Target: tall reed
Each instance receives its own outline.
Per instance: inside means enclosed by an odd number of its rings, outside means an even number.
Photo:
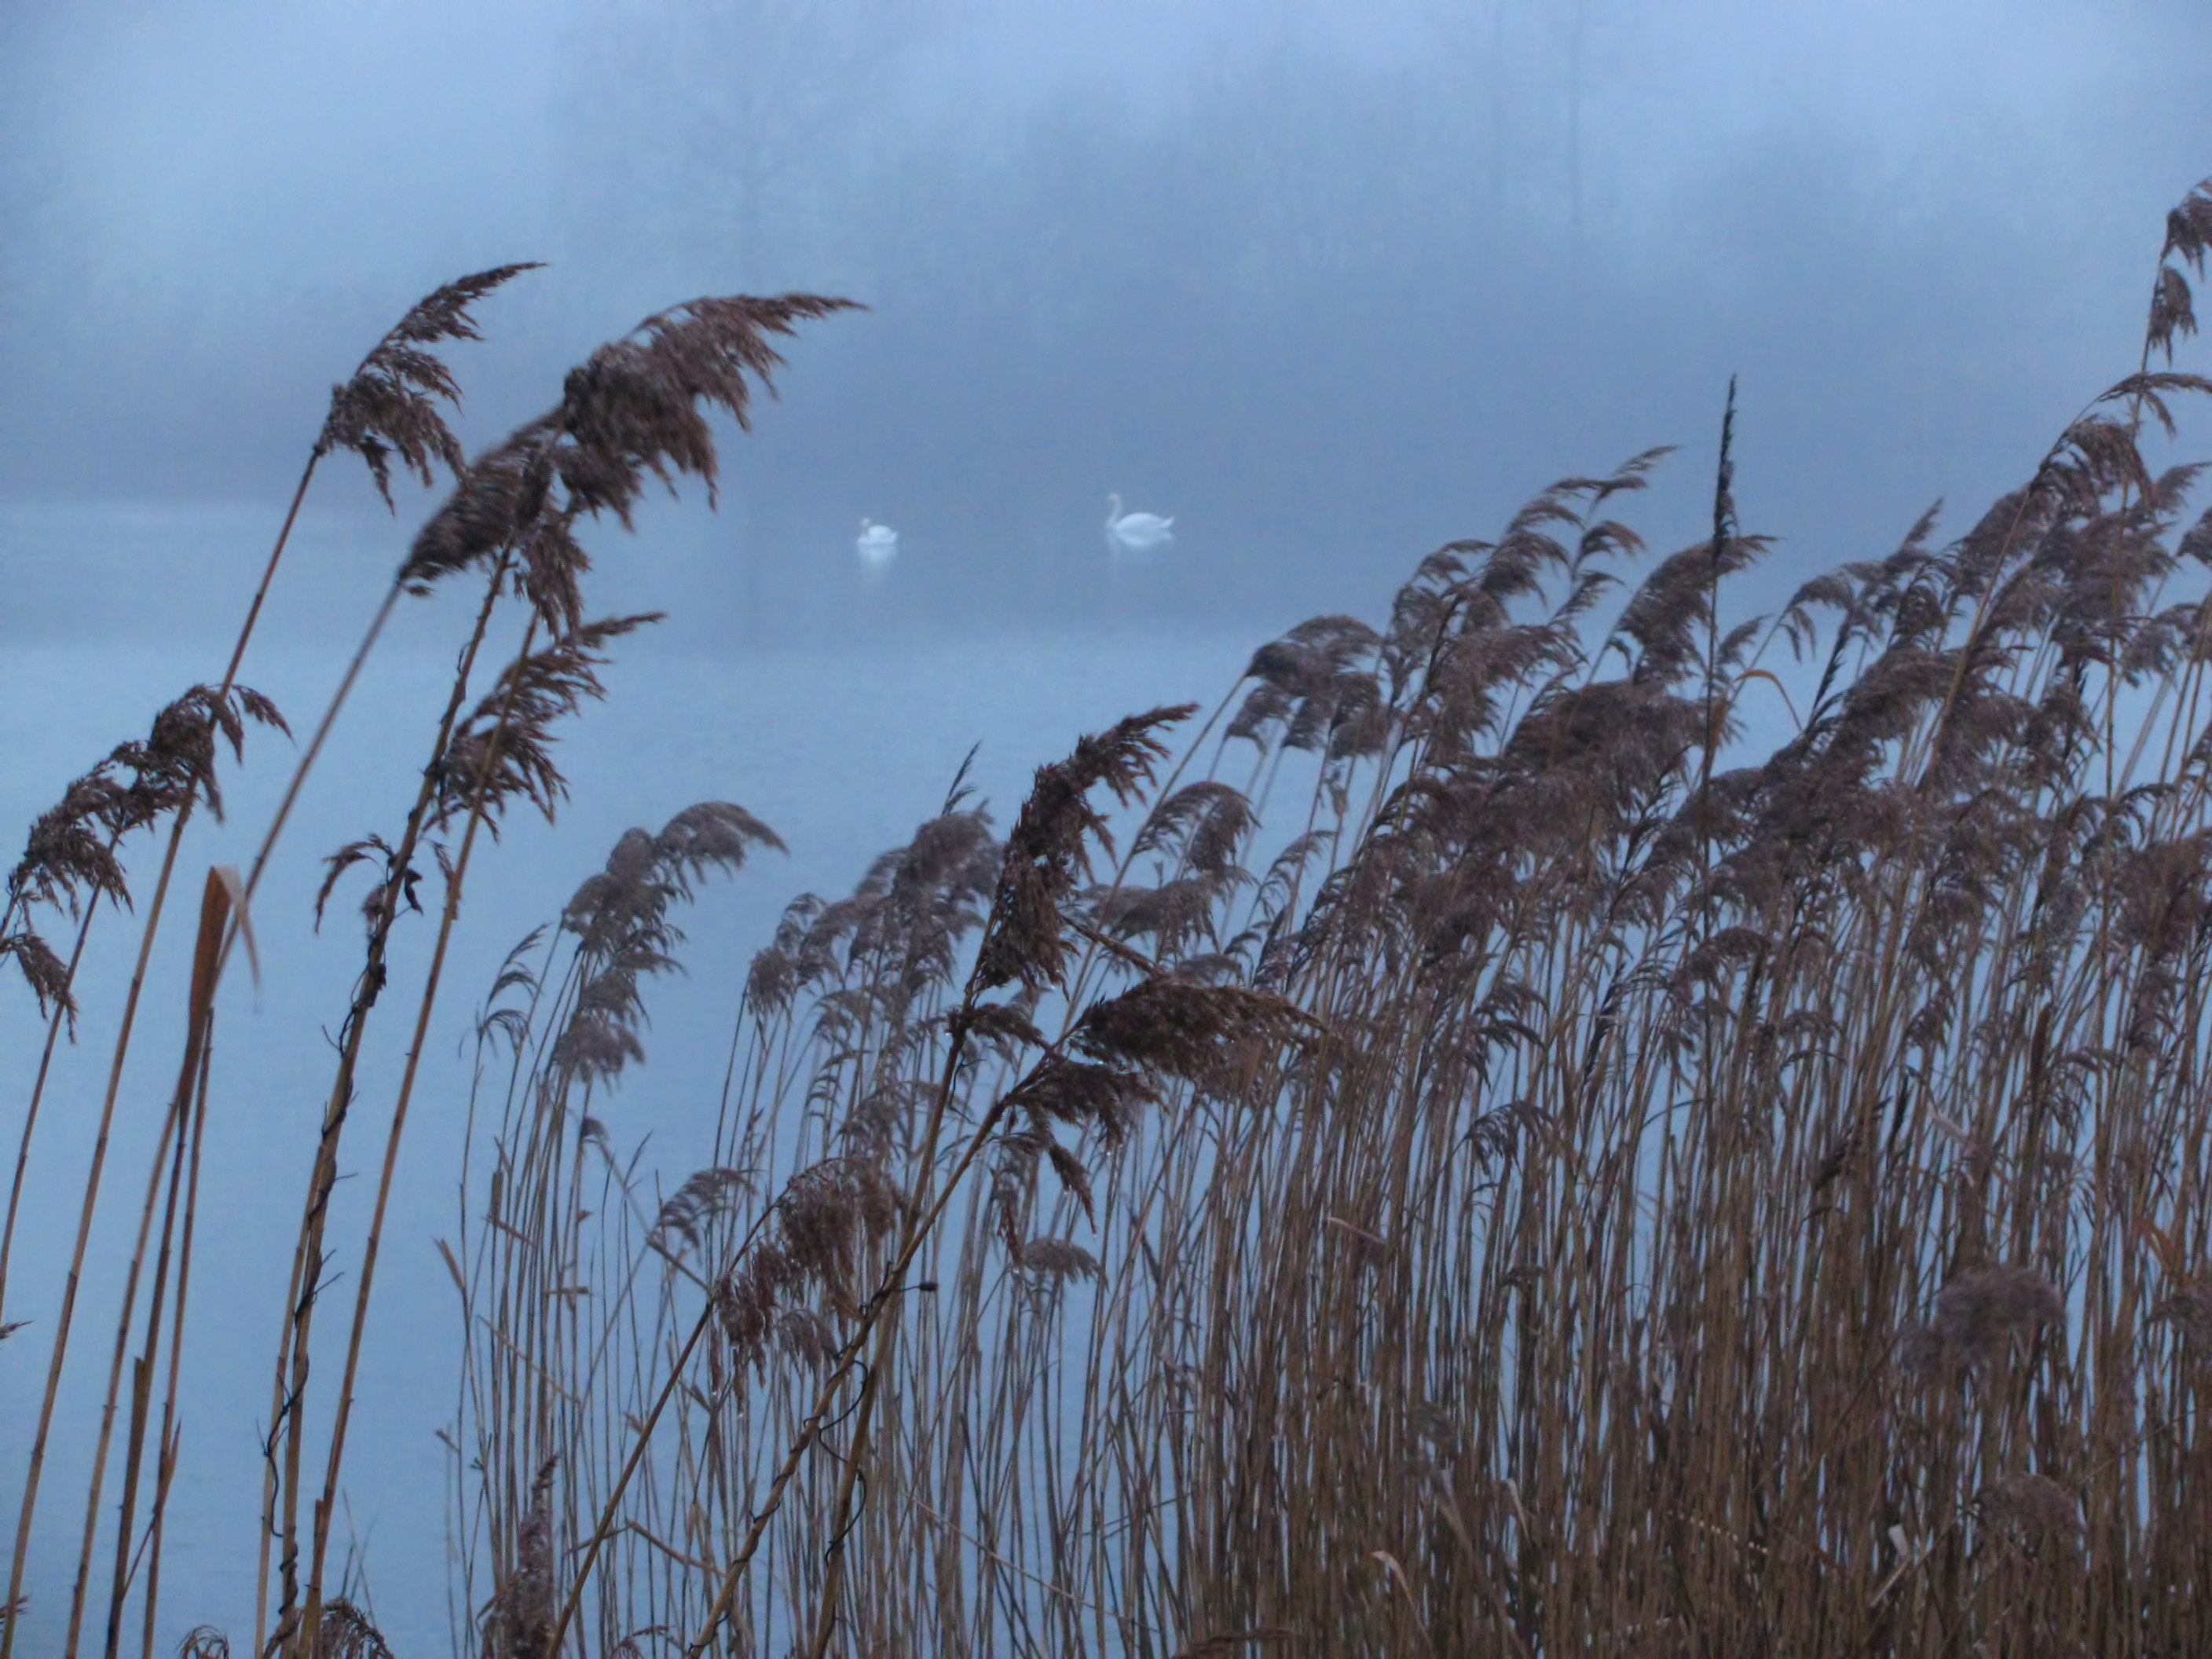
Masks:
[[[593,876],[507,958],[480,1011],[459,1203],[444,1253],[464,1316],[448,1473],[456,1653],[1370,1652],[2197,1653],[2210,1636],[2212,1037],[2212,519],[2186,510],[2199,469],[2146,459],[2210,381],[2174,368],[2212,239],[2212,180],[2170,216],[2138,365],[2065,426],[2024,482],[1948,544],[1927,514],[1893,551],[1814,577],[1769,618],[1737,605],[1768,544],[1735,522],[1733,387],[1723,417],[1710,535],[1654,562],[1624,518],[1663,452],[1544,490],[1490,540],[1453,542],[1421,562],[1378,623],[1323,616],[1269,643],[1178,760],[1182,704],[1125,719],[1039,771],[1004,841],[964,781],[844,898],[794,901],[743,984],[710,1161],[666,1188],[642,1165],[615,1090],[643,1059],[647,997],[682,952],[681,910],[777,838],[742,807],[714,799],[622,837]],[[307,1659],[389,1650],[331,1549],[397,1160],[480,831],[566,799],[556,742],[639,617],[591,619],[580,527],[605,512],[627,525],[647,478],[715,477],[714,410],[743,422],[785,336],[839,301],[707,300],[656,316],[570,374],[559,405],[465,467],[402,567],[394,593],[467,574],[482,586],[420,781],[396,828],[337,852],[323,896],[366,872],[363,951],[308,1170],[271,1384],[256,1650]],[[218,871],[204,890],[186,1032],[111,1361],[106,1423],[131,1393],[105,1640],[117,1652],[145,1546],[142,1650],[151,1651],[216,982],[252,883]],[[42,821],[7,919],[122,896],[121,837],[214,790],[214,746],[269,712],[232,684],[198,690]],[[336,1389],[313,1387],[337,1169],[394,935],[434,876],[443,899],[382,1144]],[[44,943],[10,947],[56,1022],[68,1019],[70,970]],[[39,1462],[34,1457],[4,1621],[12,1641]],[[68,1644],[91,1606],[88,1520]]]
[[[396,1103],[334,1415],[323,1486],[307,1522],[307,1574],[301,1576],[307,1394],[312,1372],[313,1319],[325,1274],[325,1242],[343,1137],[355,1103],[355,1080],[371,1014],[387,982],[387,945],[403,911],[417,908],[418,856],[434,855],[447,880],[447,899],[416,1028],[427,1028],[478,824],[522,801],[551,816],[566,785],[552,757],[553,726],[601,690],[595,675],[605,644],[649,617],[585,621],[581,585],[591,562],[575,534],[580,522],[607,513],[626,526],[648,480],[696,476],[713,492],[719,465],[710,412],[747,425],[753,385],[769,386],[781,360],[773,341],[848,303],[799,294],[778,299],[703,298],[654,315],[569,374],[561,404],[522,428],[465,471],[453,495],[419,535],[398,583],[414,591],[469,570],[485,572],[485,588],[412,803],[393,841],[370,836],[333,855],[323,896],[349,867],[373,859],[385,872],[364,901],[366,958],[340,1028],[337,1072],[323,1117],[295,1247],[273,1383],[255,1645],[306,1656],[323,1639],[322,1581],[378,1244],[416,1071],[410,1064]],[[511,595],[528,614],[520,648],[473,715],[462,717],[476,663],[501,599]],[[263,1635],[272,1554],[279,1585],[273,1630]]]
[[[333,390],[330,410],[304,467],[217,687],[196,687],[163,712],[146,744],[125,744],[70,788],[62,803],[35,824],[25,856],[9,878],[5,919],[0,919],[0,953],[15,954],[52,1020],[25,1118],[5,1226],[0,1230],[0,1291],[2,1294],[32,1139],[58,1035],[75,1013],[74,984],[100,898],[128,899],[116,847],[130,830],[167,819],[170,828],[112,1051],[91,1164],[85,1182],[75,1249],[50,1352],[48,1375],[19,1514],[5,1607],[19,1604],[52,1416],[61,1383],[82,1273],[137,1010],[185,827],[201,799],[221,815],[214,769],[218,730],[238,754],[244,718],[283,726],[272,703],[234,684],[313,479],[323,459],[337,448],[360,453],[389,505],[392,457],[429,484],[434,459],[457,465],[460,452],[437,405],[459,403],[459,385],[428,347],[449,340],[478,338],[468,307],[529,266],[512,265],[459,279],[420,301],[370,351],[350,379]],[[75,1653],[84,1608],[100,1498],[127,1336],[119,1335],[88,1491],[86,1520],[66,1649]],[[80,925],[66,967],[27,922],[33,904],[64,905]],[[143,1222],[118,1328],[128,1331],[148,1228]],[[155,1170],[182,1130],[185,1109],[182,1097],[173,1103]],[[13,1651],[14,1620],[0,1626],[0,1659]],[[133,785],[118,788],[118,772],[133,772]]]
[[[2194,1652],[2212,1629],[2203,1395],[2211,1349],[2204,988],[2212,935],[2205,598],[2212,526],[2185,513],[2196,468],[2150,469],[2142,441],[2208,382],[2149,362],[2194,331],[2190,285],[2212,237],[2212,190],[2199,188],[2169,221],[2142,365],[2070,422],[2027,482],[1947,545],[1925,517],[1894,551],[1806,581],[1771,620],[1730,612],[1766,541],[1736,529],[1726,423],[1711,537],[1651,564],[1620,514],[1661,456],[1545,491],[1491,541],[1455,542],[1424,561],[1380,625],[1322,617],[1257,653],[1224,726],[1131,823],[1130,853],[1095,876],[1027,885],[1034,856],[956,799],[841,901],[798,901],[747,980],[713,1162],[662,1194],[595,1094],[641,1056],[635,1014],[599,1024],[581,894],[562,951],[512,962],[479,1020],[480,1136],[449,1261],[467,1322],[452,1489],[462,1652]],[[1067,1060],[1091,1093],[1030,1110],[1037,1076]],[[1197,1018],[1211,993],[1255,997],[1228,1025]],[[1237,750],[1268,807],[1223,776]]]

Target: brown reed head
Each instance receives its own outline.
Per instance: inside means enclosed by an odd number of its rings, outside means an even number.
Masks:
[[[461,390],[447,366],[426,348],[448,341],[480,339],[470,307],[520,273],[540,267],[532,262],[500,266],[447,283],[417,302],[368,354],[350,380],[333,389],[330,410],[314,449],[318,457],[342,448],[361,455],[388,507],[396,507],[390,486],[393,457],[427,489],[434,483],[434,460],[458,477],[466,463],[461,448],[439,405],[460,406]]]
[[[646,319],[630,335],[602,347],[568,376],[561,404],[518,429],[462,472],[453,492],[418,534],[398,580],[418,592],[510,547],[519,554],[524,589],[552,632],[574,633],[581,624],[580,580],[590,562],[574,531],[578,519],[611,511],[626,528],[648,478],[672,487],[678,477],[696,477],[714,494],[720,460],[709,415],[718,411],[747,428],[754,384],[773,392],[775,371],[784,362],[775,342],[794,334],[800,323],[854,308],[850,301],[809,295],[762,299],[742,296],[698,300]]]
[[[1006,842],[1000,885],[981,945],[972,983],[981,992],[1018,982],[1032,993],[1059,983],[1064,975],[1066,955],[1060,908],[1091,868],[1089,847],[1094,842],[1109,849],[1112,844],[1104,813],[1089,799],[1091,790],[1102,785],[1123,805],[1133,799],[1169,752],[1158,732],[1195,712],[1195,705],[1179,705],[1126,718],[1102,734],[1085,737],[1067,759],[1040,769]]]
[[[557,1458],[550,1455],[542,1462],[531,1487],[528,1505],[514,1529],[514,1562],[483,1616],[482,1632],[486,1651],[497,1659],[553,1659],[552,1629],[557,1613],[557,1565],[552,1502]]]
[[[899,1213],[899,1199],[879,1168],[869,1160],[837,1157],[812,1165],[789,1181],[773,1204],[767,1232],[714,1287],[714,1304],[730,1353],[741,1362],[766,1366],[769,1339],[780,1332],[805,1353],[819,1349],[817,1326],[805,1316],[808,1302],[818,1296],[847,1319],[856,1317],[871,1288],[863,1280],[873,1252],[890,1233]]]
[[[74,1024],[76,1009],[70,969],[27,918],[31,906],[44,905],[76,920],[102,900],[128,908],[131,896],[118,846],[127,835],[174,815],[191,802],[204,802],[219,820],[223,804],[216,772],[219,746],[227,744],[235,759],[240,758],[248,723],[289,732],[275,703],[248,687],[195,685],[157,713],[146,738],[124,743],[67,787],[61,800],[33,821],[22,854],[6,878],[8,926],[0,926],[0,957],[13,957],[44,1015],[58,1009]]]
[[[784,846],[773,831],[740,807],[727,802],[705,802],[684,810],[656,834],[634,828],[618,841],[602,869],[578,889],[563,912],[562,927],[577,940],[580,979],[567,1023],[555,1042],[551,1058],[556,1067],[588,1083],[612,1083],[629,1063],[644,1059],[642,982],[678,967],[674,951],[684,937],[668,913],[675,903],[691,900],[696,883],[708,872],[735,873],[752,850]],[[696,1231],[678,1226],[696,1245]]]

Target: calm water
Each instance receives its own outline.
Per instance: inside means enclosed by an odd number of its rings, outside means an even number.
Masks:
[[[688,975],[653,988],[648,1062],[599,1114],[673,1184],[704,1157],[743,967],[795,893],[842,891],[939,805],[963,754],[980,742],[973,775],[1006,821],[1035,766],[1131,708],[1220,697],[1256,643],[1295,617],[1178,624],[1174,568],[1102,572],[1096,615],[990,625],[923,605],[907,568],[871,584],[837,545],[804,584],[746,581],[672,554],[609,577],[619,607],[670,610],[662,635],[631,640],[562,753],[574,793],[556,826],[520,822],[477,864],[403,1158],[349,1453],[349,1524],[383,1626],[407,1656],[448,1647],[440,1426],[453,1413],[459,1304],[433,1240],[452,1233],[470,1014],[508,946],[558,908],[623,831],[708,798],[739,801],[777,829],[792,848],[709,891],[689,917]],[[256,906],[263,980],[234,971],[222,1001],[182,1409],[184,1437],[162,1594],[162,1649],[201,1620],[250,1633],[262,1421],[296,1212],[360,935],[345,897],[318,934],[309,913],[323,854],[368,831],[397,832],[465,617],[459,595],[411,605],[349,711]],[[269,525],[265,513],[0,511],[0,831],[13,838],[68,781],[189,683],[215,677]],[[146,1189],[154,1126],[180,1042],[188,913],[167,927],[134,1041],[35,1537],[26,1651],[58,1641],[83,1515],[83,1469],[113,1342],[126,1230]],[[8,1544],[136,922],[103,915],[82,987],[88,1015],[44,1107],[4,1317],[32,1322],[0,1347],[0,1544]],[[310,522],[244,677],[305,726],[322,705],[398,546],[388,525]],[[228,823],[197,823],[179,871],[188,908],[210,863],[247,861],[292,756],[283,738],[258,732],[226,781]],[[40,1033],[13,978],[0,987],[0,1147],[12,1165]],[[349,1273],[381,1139],[373,1110],[352,1141],[331,1237]],[[380,1006],[360,1092],[366,1107],[390,1099],[412,994]],[[417,920],[396,944],[395,986],[416,984],[431,928]],[[153,861],[141,842],[133,876],[149,884]],[[333,1357],[319,1375],[323,1410],[335,1382]]]

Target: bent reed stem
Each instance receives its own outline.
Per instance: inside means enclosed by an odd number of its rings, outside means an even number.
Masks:
[[[323,1490],[315,1505],[313,1553],[304,1624],[311,1631],[318,1626],[323,1602],[324,1569],[373,1286],[401,1141],[478,830],[483,820],[487,791],[495,771],[522,682],[519,672],[511,679],[471,795],[461,848],[447,878],[446,897],[388,1133],[373,1212],[362,1256],[352,1321],[331,1431]],[[518,666],[528,659],[542,621],[534,608],[514,661]]]
[[[19,1512],[8,1591],[0,1606],[14,1606],[21,1596],[47,1444],[73,1322],[76,1299],[125,1066],[146,975],[182,838],[198,799],[196,791],[185,794],[172,821],[157,882],[149,904],[112,1054],[92,1162],[88,1172],[70,1266],[57,1322],[46,1389]],[[230,653],[218,695],[231,691],[323,453],[319,443],[304,468]],[[115,1403],[111,1388],[88,1483],[88,1509],[96,1511]],[[78,1565],[78,1580],[64,1650],[65,1659],[75,1659],[82,1613],[82,1578],[90,1568],[88,1547]],[[0,1659],[11,1659],[18,1621],[11,1618],[0,1626]],[[72,981],[92,916],[88,908],[71,962]],[[11,1232],[15,1214],[12,1194],[8,1225]],[[23,1145],[27,1157],[31,1126],[27,1122]],[[46,1081],[47,1066],[42,1058],[39,1084]]]
[[[436,795],[446,755],[465,700],[473,667],[514,557],[512,545],[503,547],[492,566],[405,828],[386,861],[386,880],[371,919],[365,962],[343,1025],[337,1069],[324,1115],[287,1293],[287,1314],[280,1335],[272,1411],[255,1642],[257,1652],[292,1644],[299,1632],[298,1535],[299,1475],[304,1445],[304,1402],[310,1366],[309,1347],[322,1264],[321,1248],[331,1194],[336,1184],[337,1146],[352,1106],[353,1082],[369,1014],[384,987],[386,951],[401,905],[425,817]],[[264,1638],[270,1545],[280,1541],[281,1595],[276,1632]],[[280,1426],[286,1443],[281,1486],[284,1506],[280,1531],[271,1507],[280,1486],[273,1451]]]

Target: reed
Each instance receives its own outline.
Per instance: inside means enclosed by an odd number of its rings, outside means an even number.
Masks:
[[[650,617],[585,622],[580,583],[591,563],[575,534],[579,522],[606,514],[626,526],[647,481],[694,476],[713,490],[719,465],[708,412],[747,424],[754,383],[767,385],[781,361],[773,340],[846,307],[844,301],[798,295],[776,300],[703,299],[653,315],[570,374],[562,402],[465,470],[453,495],[418,537],[398,583],[416,591],[465,571],[488,570],[483,594],[411,806],[393,842],[372,836],[332,855],[323,897],[348,870],[374,855],[385,870],[362,905],[368,933],[364,966],[340,1028],[338,1060],[303,1207],[274,1381],[256,1648],[310,1653],[322,1626],[322,1578],[378,1242],[415,1072],[410,1064],[396,1103],[338,1397],[323,1492],[312,1514],[307,1582],[301,1583],[301,1516],[313,1318],[325,1275],[325,1238],[343,1136],[354,1105],[354,1081],[371,1014],[386,983],[388,944],[404,908],[417,908],[418,856],[434,856],[447,879],[447,898],[416,1029],[427,1027],[478,825],[517,801],[536,805],[550,818],[566,785],[552,757],[553,726],[602,690],[594,674],[606,644]],[[462,714],[477,659],[502,595],[520,602],[529,615],[522,645],[489,697],[465,720]],[[273,1632],[261,1633],[272,1547],[280,1587]],[[556,636],[544,649],[533,649],[540,628]],[[444,840],[459,828],[459,854]]]
[[[2190,1651],[2212,1627],[2212,1560],[2192,1520],[2205,1500],[2204,787],[2205,530],[2184,513],[2194,468],[2150,471],[2142,438],[2207,384],[2146,359],[2066,428],[2026,483],[1947,545],[1925,518],[1895,550],[1808,581],[1771,620],[1729,615],[1730,596],[1768,544],[1736,529],[1726,421],[1711,538],[1650,565],[1621,514],[1661,455],[1546,491],[1492,540],[1455,543],[1425,561],[1379,625],[1323,617],[1258,652],[1223,726],[1130,823],[1130,854],[1043,897],[1010,887],[1030,860],[957,800],[841,901],[799,901],[747,981],[714,1160],[661,1197],[576,1091],[568,1028],[592,975],[578,944],[504,980],[480,1025],[498,1155],[471,1175],[453,1267],[468,1325],[452,1495],[464,1652],[1064,1652]],[[1023,1110],[1038,1063],[1075,1053],[1109,1009],[1182,1060],[1084,1109]],[[2160,355],[2185,336],[2212,198],[2198,190],[2171,221],[2147,339]],[[1205,991],[1266,998],[1211,1049],[1173,1000]],[[1011,958],[1038,968],[979,1026],[975,976]],[[1008,959],[1009,914],[1038,932]]]
[[[19,1602],[52,1421],[63,1378],[76,1303],[140,999],[185,827],[201,800],[221,817],[216,766],[218,733],[240,758],[246,720],[285,728],[273,703],[235,682],[314,475],[326,455],[341,447],[362,455],[388,504],[392,456],[429,484],[434,459],[457,463],[460,453],[437,404],[459,402],[459,386],[428,345],[477,337],[468,306],[526,268],[517,264],[460,279],[420,301],[370,351],[350,379],[337,387],[248,605],[219,686],[196,686],[160,714],[146,742],[124,744],[70,788],[60,805],[40,817],[10,878],[0,953],[15,954],[51,1023],[25,1117],[4,1231],[0,1229],[1,1295],[38,1113],[62,1023],[75,1020],[74,983],[100,900],[129,901],[117,847],[130,831],[167,821],[169,831],[114,1044],[93,1158],[86,1178],[75,1249],[51,1348],[46,1383],[20,1508],[5,1607]],[[108,1448],[138,1279],[168,1139],[181,1137],[191,1085],[189,1064],[155,1167],[130,1274],[88,1490],[67,1647],[73,1655],[79,1641]],[[27,920],[38,904],[63,908],[79,924],[76,942],[65,968]],[[189,1044],[204,1048],[204,1006],[195,1004]],[[0,1656],[13,1652],[14,1620],[0,1626]],[[133,1410],[132,1440],[142,1433],[143,1395]],[[118,1544],[119,1590],[126,1537]]]
[[[841,898],[797,898],[744,980],[709,1161],[666,1184],[643,1164],[617,1091],[645,1058],[647,1000],[684,954],[683,912],[779,840],[742,806],[712,799],[621,837],[598,871],[510,954],[477,1012],[459,1200],[442,1250],[462,1314],[447,1486],[456,1655],[1066,1653],[2197,1653],[2212,1637],[2212,1267],[2211,520],[2187,509],[2198,470],[2146,459],[2212,382],[2175,368],[2212,238],[2212,180],[2170,216],[2139,362],[1954,540],[1926,514],[1892,551],[1814,577],[1769,618],[1737,603],[1768,542],[1737,525],[1733,386],[1722,419],[1710,536],[1655,559],[1626,520],[1664,451],[1544,490],[1490,539],[1454,542],[1421,561],[1379,622],[1323,616],[1266,645],[1193,739],[1186,705],[1130,716],[1040,770],[1004,836],[960,770],[936,810]],[[468,464],[425,438],[403,460],[458,462],[387,600],[459,577],[478,598],[413,799],[329,861],[325,902],[365,875],[362,957],[309,1162],[271,1380],[256,1652],[305,1659],[388,1653],[363,1587],[331,1561],[387,1206],[472,861],[514,811],[560,809],[559,733],[603,692],[599,669],[650,617],[592,618],[583,534],[658,480],[715,480],[714,410],[744,423],[787,336],[841,301],[704,300],[649,319],[570,374],[558,405]],[[254,882],[219,871],[204,889],[187,1025],[110,1361],[106,1419],[126,1424],[104,1639],[153,1651],[161,1535],[183,1445],[175,1412],[218,981]],[[40,822],[0,931],[60,1031],[72,972],[24,919],[123,900],[127,836],[213,795],[216,744],[273,715],[230,682],[196,692]],[[398,928],[435,917],[340,1340],[317,1328],[337,1176]],[[106,1439],[95,1453],[69,1646],[88,1616]],[[34,1458],[4,1622],[12,1638],[39,1465]],[[184,1653],[231,1651],[204,1626]]]

